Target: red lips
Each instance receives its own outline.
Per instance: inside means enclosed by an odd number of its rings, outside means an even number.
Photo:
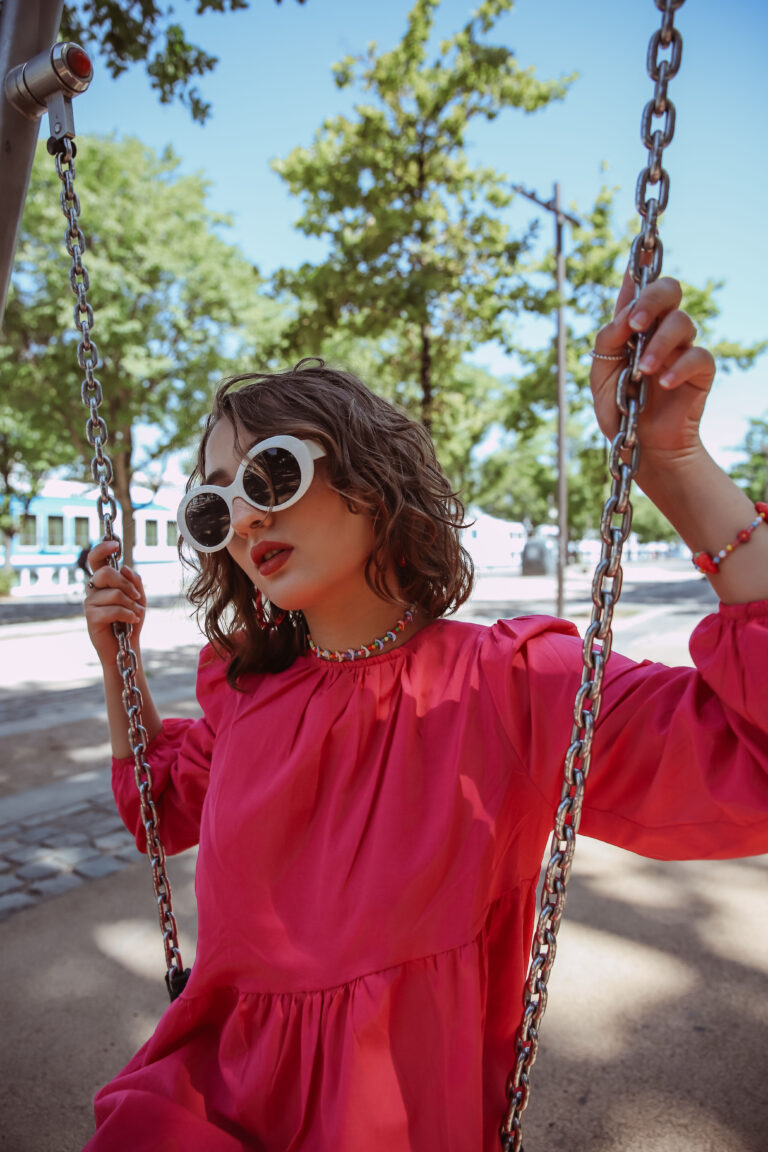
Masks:
[[[292,550],[292,546],[282,542],[266,540],[253,547],[250,552],[251,561],[258,568],[261,575],[269,575],[279,569],[288,559]]]

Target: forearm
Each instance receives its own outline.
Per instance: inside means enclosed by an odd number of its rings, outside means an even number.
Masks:
[[[133,751],[129,739],[128,718],[122,701],[123,679],[116,665],[103,668],[105,696],[113,755],[118,758],[133,756]],[[160,733],[162,722],[150,692],[139,654],[137,651],[137,669],[135,679],[142,698],[142,721],[147,733],[147,744]]]
[[[642,458],[636,481],[675,528],[692,552],[716,553],[736,540],[738,532],[748,527],[755,518],[755,509],[749,498],[712,459],[702,446],[683,458],[678,456],[672,461],[663,453],[646,453]],[[768,525],[761,524],[755,529],[749,542],[736,548],[723,561],[717,574],[707,576],[722,603],[745,603],[768,598]]]

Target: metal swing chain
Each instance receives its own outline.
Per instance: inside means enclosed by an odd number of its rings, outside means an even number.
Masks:
[[[637,367],[651,331],[632,337],[627,346],[628,362],[619,376],[616,399],[621,421],[610,451],[611,492],[601,516],[602,550],[592,581],[593,610],[583,643],[583,674],[575,699],[570,744],[565,755],[561,801],[557,809],[524,996],[523,1018],[517,1038],[517,1058],[506,1084],[508,1107],[499,1130],[502,1152],[523,1152],[521,1116],[529,1101],[530,1073],[538,1051],[540,1022],[546,1008],[550,973],[555,959],[557,935],[565,907],[567,881],[571,870],[590,762],[594,728],[601,707],[603,677],[612,646],[612,617],[622,586],[621,552],[631,530],[632,510],[629,492],[641,458],[637,424],[647,400],[647,380]],[[662,165],[663,150],[673,138],[676,110],[667,95],[667,84],[680,68],[683,38],[674,26],[674,14],[685,0],[654,0],[662,14],[661,27],[651,36],[647,57],[648,72],[655,85],[654,95],[642,111],[641,136],[650,156],[636,183],[636,207],[644,222],[630,249],[630,271],[635,284],[635,296],[661,272],[663,248],[657,229],[658,218],[667,206],[670,177]],[[657,195],[648,197],[648,185],[658,185]],[[662,127],[652,130],[652,121],[663,116]],[[621,517],[620,523],[614,526],[614,517]],[[659,58],[666,49],[670,57]]]
[[[107,425],[98,412],[103,396],[101,384],[94,374],[101,363],[97,346],[92,339],[94,315],[86,296],[91,282],[82,258],[87,244],[79,226],[80,202],[74,189],[75,171],[75,146],[70,138],[49,140],[49,151],[55,152],[56,172],[62,183],[60,205],[68,224],[65,236],[67,251],[71,257],[70,286],[77,299],[74,309],[74,322],[81,338],[77,348],[77,361],[84,374],[81,390],[82,402],[91,410],[85,431],[89,443],[96,451],[91,464],[92,475],[100,490],[97,507],[104,540],[118,542],[118,552],[108,561],[117,571],[123,543],[113,530],[117,504],[108,487],[113,477],[112,463],[103,450],[108,438]],[[147,733],[142,721],[142,696],[136,684],[137,658],[130,646],[131,625],[116,622],[112,627],[118,642],[117,666],[123,681],[122,701],[128,718],[129,738],[134,757],[134,769],[160,922],[167,967],[166,982],[171,1000],[175,999],[183,989],[186,979],[179,947],[170,884],[165,871],[165,852],[158,834],[159,817],[153,800],[151,770],[146,758]]]

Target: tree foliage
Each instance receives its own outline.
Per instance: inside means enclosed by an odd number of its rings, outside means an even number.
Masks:
[[[632,239],[637,230],[636,220],[622,229],[615,226],[613,204],[616,189],[603,187],[593,207],[586,214],[573,205],[572,210],[581,220],[581,226],[573,229],[567,246],[565,295],[566,335],[566,394],[570,416],[568,426],[568,502],[569,538],[574,539],[597,530],[609,480],[604,442],[592,415],[589,387],[591,363],[588,353],[594,341],[594,333],[610,319]],[[553,516],[556,480],[554,419],[557,401],[557,357],[554,318],[558,303],[555,287],[554,251],[550,249],[541,257],[529,260],[521,270],[528,286],[527,312],[552,318],[552,338],[533,348],[519,341],[514,347],[517,369],[500,392],[499,419],[508,435],[491,459],[475,470],[476,503],[488,513],[497,507],[499,478],[504,475],[510,491],[509,504],[519,506],[522,493],[529,497],[532,478],[541,488],[531,503],[533,524],[544,523]],[[720,370],[751,366],[766,347],[766,341],[744,346],[727,339],[713,340],[713,330],[719,311],[716,294],[722,283],[710,279],[702,288],[683,282],[683,306],[697,323],[700,339],[710,347]],[[643,512],[641,539],[672,539],[651,512]],[[511,461],[526,460],[529,440],[536,452],[537,465],[518,479],[515,468],[505,466],[505,456]],[[495,485],[485,488],[486,479],[496,477]]]
[[[552,518],[555,482],[552,419],[555,408],[556,359],[554,338],[535,348],[522,343],[518,320],[521,313],[555,317],[554,253],[535,256],[536,221],[513,231],[505,221],[513,195],[508,175],[469,162],[466,145],[473,120],[493,120],[505,108],[530,113],[565,95],[572,77],[544,82],[519,64],[508,48],[488,42],[498,18],[513,7],[513,0],[484,0],[463,28],[433,51],[431,45],[438,0],[414,0],[402,42],[387,53],[370,44],[365,56],[347,56],[333,68],[337,85],[360,93],[353,115],[325,120],[309,148],[297,148],[273,165],[302,204],[299,230],[327,243],[326,259],[277,274],[275,288],[291,318],[281,329],[273,316],[263,330],[274,337],[268,348],[283,361],[315,353],[350,366],[383,395],[402,404],[429,425],[448,473],[468,498],[491,513],[542,523]],[[614,227],[612,190],[604,188],[569,239],[567,265],[567,385],[572,419],[569,468],[571,535],[582,535],[605,498],[604,448],[594,425],[580,415],[588,410],[589,349],[595,332],[610,316],[632,232]],[[162,101],[180,97],[202,121],[208,111],[191,83],[217,63],[188,43],[169,6],[153,0],[75,0],[66,6],[62,33],[96,40],[114,76],[134,61],[144,60]],[[514,357],[515,371],[503,382],[467,362],[473,348],[492,341]],[[717,315],[716,281],[701,288],[685,285],[685,303],[706,338]],[[739,346],[727,340],[709,342],[721,368],[749,366],[766,345]],[[506,431],[500,450],[478,463],[472,455],[494,425]],[[197,13],[249,8],[247,0],[196,0]],[[166,427],[168,444],[184,441]]]
[[[552,455],[552,437],[549,429],[544,424],[531,435],[524,437],[508,434],[503,448],[487,455],[475,465],[473,483],[473,504],[488,514],[502,519],[523,522],[530,530],[540,525],[550,523],[555,513],[554,496],[555,471]]]
[[[625,270],[630,245],[637,231],[637,220],[618,228],[614,220],[614,196],[618,189],[603,187],[591,209],[583,213],[573,204],[573,209],[581,218],[581,227],[573,228],[567,248],[564,294],[567,356],[566,369],[569,408],[580,412],[589,402],[590,351],[595,332],[609,321]],[[516,375],[514,387],[507,394],[502,416],[505,427],[523,435],[551,416],[556,404],[556,345],[554,321],[558,300],[555,284],[554,249],[549,249],[543,257],[529,260],[521,270],[528,286],[525,308],[530,313],[553,318],[552,337],[539,348],[531,348],[517,341],[513,346],[522,370]],[[682,281],[683,307],[697,324],[700,340],[709,346],[721,371],[750,367],[768,346],[768,340],[745,345],[726,339],[714,340],[713,329],[720,310],[715,296],[723,282],[709,279],[701,288]]]
[[[133,63],[144,62],[152,87],[158,92],[161,103],[169,103],[176,98],[189,109],[194,120],[204,124],[211,107],[204,102],[193,80],[213,70],[219,60],[188,40],[183,27],[174,18],[174,5],[159,4],[152,0],[73,0],[64,4],[60,29],[61,38],[91,46],[94,42],[113,78],[120,75]],[[232,12],[249,8],[249,0],[195,0],[195,11],[198,16],[208,12]]]
[[[295,356],[313,352],[338,331],[380,342],[382,371],[398,380],[399,397],[430,427],[439,445],[451,414],[446,410],[451,390],[465,394],[463,356],[468,350],[492,339],[509,344],[511,315],[526,296],[517,268],[528,236],[514,236],[499,214],[513,197],[505,176],[486,166],[470,166],[466,149],[468,128],[477,117],[491,121],[506,107],[532,112],[565,95],[569,80],[543,81],[519,66],[511,50],[485,41],[500,15],[512,7],[512,0],[485,0],[462,30],[441,43],[439,53],[429,62],[429,44],[439,0],[415,0],[402,41],[391,51],[379,53],[374,43],[363,58],[347,57],[333,68],[339,88],[355,85],[365,95],[351,117],[339,116],[324,121],[310,148],[298,148],[272,165],[304,206],[297,228],[328,243],[324,261],[277,273],[276,288],[297,303],[295,317],[283,334],[283,348]]]
[[[731,469],[730,476],[742,486],[753,501],[768,501],[768,417],[750,419],[749,426],[742,449],[746,459]]]
[[[115,470],[114,489],[123,513],[126,557],[130,557],[133,537],[130,483],[137,468],[159,480],[166,457],[197,439],[201,420],[209,408],[213,382],[226,372],[245,367],[265,339],[275,340],[278,306],[260,296],[258,271],[221,235],[229,221],[206,207],[206,183],[198,176],[180,175],[177,158],[169,148],[160,157],[136,140],[83,138],[79,141],[76,187],[82,203],[81,224],[87,240],[85,263],[90,279],[88,298],[96,313],[93,334],[104,364],[97,372],[105,392],[103,411],[109,430],[108,454]],[[17,251],[17,264],[5,319],[5,346],[0,365],[0,394],[15,466],[5,479],[5,491],[28,492],[38,471],[79,462],[79,478],[89,478],[92,451],[84,435],[86,409],[82,406],[67,258],[63,242],[66,224],[59,207],[58,179],[43,145],[36,158]],[[150,428],[138,449],[137,427]]]
[[[554,318],[558,302],[554,281],[554,252],[537,253],[535,220],[514,232],[506,222],[513,195],[511,178],[488,167],[472,167],[466,150],[473,119],[494,119],[506,107],[530,113],[565,95],[570,78],[544,82],[519,65],[510,49],[490,43],[488,35],[513,0],[486,0],[459,32],[444,41],[433,58],[430,46],[438,0],[415,0],[402,41],[388,53],[371,44],[365,57],[348,56],[333,68],[337,84],[361,94],[352,114],[324,120],[310,147],[297,148],[272,165],[302,205],[298,229],[328,245],[325,259],[278,272],[274,284],[295,314],[282,333],[281,354],[296,357],[365,343],[366,380],[424,421],[452,478],[484,511],[540,523],[550,519],[554,495],[554,451],[542,451],[542,431],[551,423],[556,403],[556,339],[532,348],[521,339],[520,313]],[[564,301],[568,318],[566,371],[569,404],[577,418],[588,409],[589,351],[596,329],[609,320],[634,230],[615,228],[612,189],[605,188],[569,238]],[[571,531],[581,535],[590,524],[588,509],[602,507],[604,476],[602,441],[593,422],[580,420],[571,451]],[[490,341],[512,355],[519,368],[503,383],[466,368],[469,352]],[[699,290],[687,285],[687,306],[705,333],[717,313],[714,282]],[[509,432],[508,444],[486,461],[470,464],[470,456],[496,422]],[[716,350],[722,360],[747,361],[760,351],[722,343]]]
[[[666,518],[652,502],[642,492],[634,491],[632,498],[633,511],[632,524],[632,531],[641,544],[659,541],[681,544],[681,540],[677,532]]]

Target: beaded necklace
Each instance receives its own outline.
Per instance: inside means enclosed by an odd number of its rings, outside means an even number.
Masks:
[[[331,662],[341,662],[365,659],[382,651],[387,642],[394,642],[399,634],[413,621],[413,609],[407,609],[402,619],[398,620],[393,629],[388,631],[382,638],[375,639],[369,644],[356,649],[352,648],[345,650],[332,650],[322,649],[316,645],[310,636],[307,637],[309,648],[316,658]]]

